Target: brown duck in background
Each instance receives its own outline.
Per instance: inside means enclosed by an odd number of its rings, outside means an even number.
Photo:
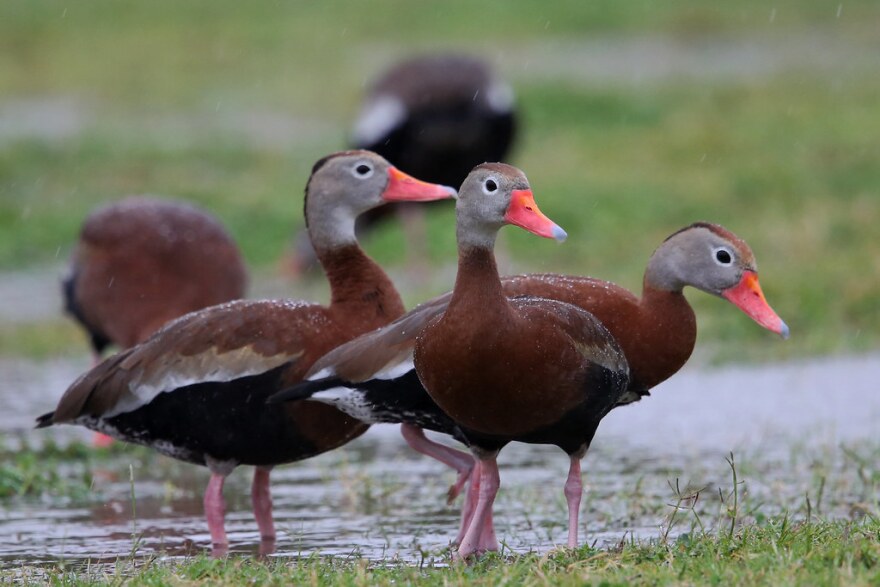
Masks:
[[[350,142],[353,147],[374,151],[405,172],[430,182],[458,187],[475,165],[488,161],[505,161],[514,141],[518,124],[511,87],[500,79],[487,62],[475,57],[455,54],[431,54],[398,62],[376,79],[369,89],[355,123]],[[358,223],[358,234],[364,234],[395,213],[401,215],[410,265],[416,269],[422,267],[427,256],[426,246],[425,207],[401,203],[379,207],[362,216]],[[315,263],[307,238],[299,237],[288,264],[295,276]]]
[[[91,213],[82,226],[63,285],[65,309],[88,331],[96,365],[108,346],[113,345],[125,349],[141,342],[167,322],[189,312],[244,297],[247,283],[247,271],[235,242],[217,218],[205,211],[187,203],[144,196],[133,196],[103,207]]]
[[[256,465],[252,490],[254,513],[267,550],[273,549],[275,535],[268,475],[274,465],[300,460],[335,448],[362,434],[368,426],[329,406],[312,401],[279,408],[265,406],[266,397],[301,380],[313,361],[339,344],[386,323],[404,313],[402,301],[386,274],[359,248],[354,231],[355,219],[363,212],[388,201],[437,199],[453,196],[453,189],[417,181],[388,164],[383,158],[364,150],[331,154],[315,164],[306,188],[305,214],[308,230],[331,287],[330,306],[288,300],[231,302],[185,315],[164,327],[143,343],[109,358],[71,384],[54,411],[38,418],[38,428],[60,423],[78,424],[122,440],[147,445],[168,456],[208,467],[212,471],[204,502],[212,542],[221,553],[228,543],[224,527],[223,481],[237,465]]]
[[[759,285],[754,255],[746,242],[719,225],[699,222],[673,233],[653,252],[644,276],[642,296],[637,296],[619,285],[595,278],[554,274],[532,274],[502,278],[502,287],[506,296],[534,295],[571,303],[595,315],[610,331],[625,353],[630,369],[630,382],[626,393],[617,401],[616,407],[648,396],[649,390],[677,372],[692,354],[696,338],[696,323],[693,311],[682,291],[687,285],[729,300],[760,325],[787,338],[790,330],[768,305]],[[416,375],[412,360],[416,340],[424,327],[447,309],[450,293],[420,305],[395,322],[338,347],[315,363],[305,382],[276,396],[275,401],[310,398],[328,403],[368,423],[402,423],[402,433],[411,447],[459,471],[458,482],[450,489],[450,499],[455,497],[472,473],[473,460],[466,454],[425,438],[422,428],[448,434],[463,442],[468,442],[456,425],[430,398]],[[471,483],[463,513],[463,529],[467,528],[479,483]]]

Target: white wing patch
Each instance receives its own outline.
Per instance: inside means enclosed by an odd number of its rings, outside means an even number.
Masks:
[[[330,366],[320,370],[316,373],[310,376],[305,380],[309,381],[313,381],[326,378],[335,375],[336,373],[334,366]]]
[[[488,89],[486,93],[486,99],[491,109],[498,113],[505,113],[509,112],[513,109],[514,99],[514,94],[512,88],[506,83],[495,81]]]
[[[399,99],[385,95],[381,95],[369,101],[362,110],[355,123],[353,134],[355,144],[373,144],[385,136],[405,119],[407,112],[405,106]]]
[[[412,354],[411,352],[403,361],[396,363],[391,363],[387,365],[373,376],[373,379],[391,380],[399,377],[414,369],[414,362]]]
[[[166,362],[162,369],[151,377],[144,377],[143,369],[132,377],[128,385],[130,393],[121,398],[117,405],[101,417],[108,418],[137,409],[149,403],[160,394],[193,384],[212,382],[224,382],[239,378],[263,373],[290,361],[297,359],[302,353],[265,356],[253,351],[251,347],[243,347],[224,353],[217,353],[215,348],[193,356],[180,356]]]
[[[352,388],[340,386],[320,391],[312,395],[309,399],[321,402],[335,407],[341,411],[354,418],[366,423],[378,423],[373,421],[373,413],[370,405],[367,401],[364,392],[356,388]]]

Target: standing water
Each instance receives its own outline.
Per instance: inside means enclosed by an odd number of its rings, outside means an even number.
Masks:
[[[863,469],[877,465],[880,398],[873,383],[880,379],[880,355],[757,367],[687,368],[640,403],[615,410],[603,422],[584,463],[585,493],[580,540],[609,546],[623,539],[673,536],[690,529],[688,516],[679,513],[677,527],[667,528],[677,485],[680,491],[703,489],[701,516],[710,523],[721,520],[721,496],[732,490],[731,470],[726,458],[733,451],[744,500],[743,517],[805,512],[804,496],[824,492],[822,515],[842,517],[869,510],[876,491]],[[210,540],[202,514],[202,493],[209,477],[205,469],[164,458],[140,447],[120,446],[96,455],[83,448],[77,459],[46,458],[51,446],[90,441],[90,432],[68,425],[33,431],[34,416],[51,409],[61,392],[85,364],[85,359],[47,362],[0,361],[6,408],[0,415],[7,459],[34,451],[37,471],[54,470],[58,477],[36,496],[4,497],[0,503],[0,563],[7,565],[89,561],[111,563],[127,556],[179,556],[207,551]],[[414,561],[440,555],[457,531],[459,502],[447,507],[444,495],[455,474],[408,449],[393,426],[377,426],[347,447],[307,461],[277,468],[273,474],[273,492],[279,537],[274,555],[285,557],[320,554]],[[566,542],[566,513],[562,490],[568,463],[563,452],[555,448],[513,444],[500,453],[502,486],[497,503],[496,526],[503,545],[516,552],[541,551]],[[231,476],[226,488],[230,553],[258,553],[259,538],[249,505],[250,468],[242,467]]]

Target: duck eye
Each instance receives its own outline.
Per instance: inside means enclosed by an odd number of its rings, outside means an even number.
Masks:
[[[373,167],[365,163],[359,163],[354,167],[353,172],[354,176],[360,178],[366,178],[371,176],[373,172]]]
[[[733,256],[731,251],[725,247],[720,247],[714,251],[714,258],[717,264],[724,266],[730,266],[733,260]]]
[[[483,190],[487,195],[495,192],[498,190],[498,186],[497,181],[493,178],[489,178],[485,180],[483,186]]]

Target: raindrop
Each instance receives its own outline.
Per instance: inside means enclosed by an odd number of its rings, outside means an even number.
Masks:
[[[840,18],[842,13],[842,9],[843,7],[842,3],[838,5],[836,14],[836,18]]]
[[[776,13],[776,8],[772,8],[770,13],[769,22],[772,23],[775,21]]]

